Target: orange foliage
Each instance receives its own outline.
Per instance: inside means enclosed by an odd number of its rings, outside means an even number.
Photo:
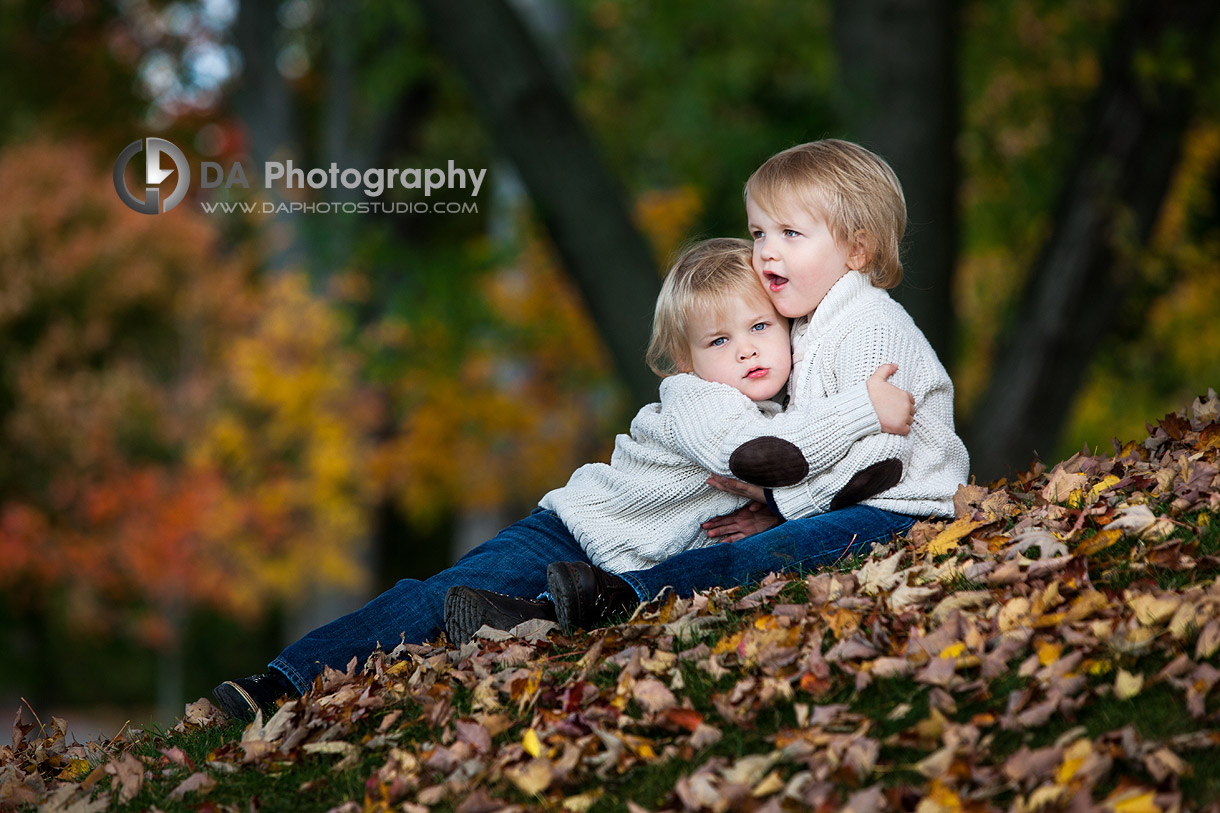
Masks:
[[[0,157],[0,274],[0,440],[7,451],[0,468],[0,585],[17,597],[59,590],[73,622],[102,630],[128,625],[159,643],[168,632],[154,618],[167,607],[201,603],[244,615],[298,594],[311,583],[351,579],[353,542],[362,535],[369,491],[362,483],[370,412],[357,380],[357,363],[342,351],[343,329],[331,308],[290,275],[259,286],[242,256],[223,252],[215,228],[186,206],[156,218],[133,213],[117,201],[107,172],[97,170],[87,149],[77,143],[40,143],[8,148]]]

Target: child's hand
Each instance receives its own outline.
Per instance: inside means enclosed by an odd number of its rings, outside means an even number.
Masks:
[[[869,396],[879,420],[882,432],[901,435],[908,435],[914,416],[914,396],[890,383],[886,380],[898,370],[897,364],[882,364],[865,382]]]
[[[712,519],[702,524],[709,537],[721,543],[731,543],[778,525],[780,521],[765,504],[758,502],[750,502],[730,514]]]
[[[766,504],[766,497],[763,487],[755,485],[731,478],[713,474],[705,482],[716,489],[748,498],[753,501]]]

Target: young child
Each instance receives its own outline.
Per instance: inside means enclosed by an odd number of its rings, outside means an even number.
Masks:
[[[723,397],[710,409],[722,419],[699,427],[676,416],[676,442],[713,474],[709,481],[721,489],[767,503],[786,523],[733,543],[686,551],[646,570],[609,574],[577,560],[548,567],[548,589],[563,627],[593,626],[624,605],[651,598],[667,585],[682,595],[715,585],[745,584],[772,571],[816,567],[904,531],[918,518],[953,516],[952,497],[968,475],[968,453],[954,430],[952,381],[908,313],[887,294],[903,277],[898,248],[905,228],[905,203],[899,181],[884,160],[862,147],[836,139],[801,144],[771,157],[749,178],[744,191],[755,273],[778,313],[792,319],[793,368],[786,411],[767,420]],[[915,411],[909,435],[848,430],[828,449],[822,433],[828,404],[847,409],[880,363],[897,363],[895,383],[915,396]],[[834,496],[856,472],[875,471],[893,458],[901,462],[901,476],[892,486],[855,506],[834,512]],[[752,517],[740,511],[705,524],[710,535],[739,533]],[[851,449],[832,469],[825,465],[845,441]]]
[[[665,372],[683,371],[662,381],[660,403],[643,408],[632,423],[630,435],[619,436],[611,463],[582,466],[564,487],[548,493],[535,511],[472,551],[448,569],[424,581],[405,579],[361,609],[311,632],[285,649],[264,674],[223,682],[213,693],[229,716],[246,719],[284,694],[300,695],[325,666],[343,668],[353,657],[364,658],[380,644],[393,647],[401,639],[418,643],[435,637],[445,623],[452,640],[463,641],[485,623],[504,629],[531,617],[555,618],[550,600],[512,597],[537,596],[547,588],[546,567],[555,562],[579,563],[597,575],[612,570],[643,570],[682,551],[714,542],[700,524],[741,507],[747,498],[708,486],[708,471],[688,457],[685,438],[698,436],[718,421],[717,409],[734,419],[749,412],[764,422],[780,408],[769,400],[784,390],[791,366],[788,323],[771,304],[753,274],[750,245],[744,240],[720,239],[701,242],[683,253],[666,279],[657,307],[649,362]],[[894,371],[887,364],[858,389],[849,419],[858,431],[905,430],[911,414],[910,396],[884,380]],[[845,477],[840,501],[854,502],[880,490],[874,472]],[[828,412],[823,431],[828,445],[845,433],[843,420]],[[634,591],[618,595],[612,591],[601,597],[609,612],[637,600]],[[747,522],[734,531],[720,533],[719,540],[737,538]]]
[[[580,467],[564,486],[545,495],[538,505],[554,512],[575,537],[593,566],[612,573],[647,569],[679,553],[716,542],[729,542],[747,535],[743,529],[712,539],[701,524],[731,513],[748,501],[744,496],[710,487],[705,464],[701,434],[744,413],[766,422],[781,412],[772,399],[785,388],[791,367],[788,320],[777,313],[752,272],[750,244],[744,240],[723,238],[704,241],[684,252],[666,278],[657,301],[648,355],[649,365],[661,377],[660,401],[640,409],[627,435],[618,435],[610,463],[593,463]],[[554,618],[550,602],[512,597],[470,586],[455,586],[446,594],[445,626],[450,641],[465,642],[484,624],[505,630],[531,617]],[[874,495],[897,481],[896,461],[889,461],[891,480],[880,484],[872,470],[845,480],[838,499],[846,505]],[[896,419],[890,430],[906,432],[911,402],[909,393],[877,385],[878,411]],[[807,433],[826,450],[826,463],[833,463],[837,439],[847,433],[833,413]],[[871,432],[880,427],[866,387],[860,388],[857,421]],[[750,519],[759,531],[778,521],[770,512]],[[892,370],[890,365],[879,368],[872,380],[878,385]],[[783,479],[783,471],[769,471],[772,479]],[[634,592],[623,595],[628,603],[635,604]],[[838,444],[840,458],[847,450],[846,443]],[[769,468],[764,458],[757,467]]]

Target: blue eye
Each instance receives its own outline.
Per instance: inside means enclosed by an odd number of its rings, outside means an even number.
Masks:
[[[766,330],[770,323],[765,322],[761,322],[754,325],[751,329],[756,332],[760,332]]]
[[[751,235],[755,241],[756,240],[760,239],[764,236],[764,232],[761,230],[756,230],[751,232]]]
[[[800,233],[795,230],[791,229],[784,229],[784,236],[789,237],[793,237],[800,236]]]
[[[715,347],[720,346],[729,340],[725,337],[719,337],[714,339],[710,343],[710,347]]]

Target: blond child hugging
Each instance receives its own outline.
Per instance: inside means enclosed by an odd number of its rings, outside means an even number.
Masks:
[[[563,572],[610,576],[603,568],[641,571],[689,550],[735,547],[711,542],[738,539],[740,532],[718,531],[715,541],[700,524],[741,507],[748,498],[708,486],[708,471],[675,430],[675,413],[702,425],[715,423],[722,404],[732,420],[747,412],[765,423],[780,407],[769,400],[784,392],[791,366],[788,321],[777,313],[751,268],[751,247],[745,240],[724,239],[700,242],[680,257],[663,287],[655,318],[664,335],[655,342],[653,359],[678,373],[661,382],[661,402],[641,409],[628,434],[619,436],[610,464],[590,464],[579,469],[565,486],[546,495],[535,510],[427,580],[403,579],[360,609],[314,630],[286,647],[261,674],[224,681],[212,693],[230,716],[248,719],[283,695],[301,695],[326,667],[343,668],[354,658],[365,659],[376,647],[433,640],[445,629],[453,641],[463,641],[484,624],[503,629],[527,618],[557,618],[557,608],[543,595],[551,581],[551,565],[562,562]],[[868,414],[864,423],[904,427],[911,413],[907,395],[885,381],[889,367],[874,374],[866,388],[879,399],[876,412],[866,394],[860,411]],[[845,503],[864,499],[879,490],[875,471],[846,475],[838,499]],[[639,602],[635,590],[622,582],[620,591],[601,590],[588,606],[606,614]],[[843,427],[828,417],[827,435],[842,435]],[[760,464],[764,476],[775,476]]]
[[[784,523],[730,544],[689,550],[648,569],[607,575],[574,561],[548,567],[548,587],[562,625],[587,627],[601,623],[627,587],[638,600],[648,600],[668,585],[681,595],[714,586],[750,583],[772,571],[816,568],[904,532],[918,519],[953,516],[952,497],[968,475],[968,454],[954,427],[952,382],[921,331],[887,292],[903,278],[899,249],[905,227],[906,210],[901,185],[887,162],[861,146],[840,140],[823,140],[795,146],[770,158],[747,180],[745,201],[755,275],[778,313],[792,320],[793,367],[785,411],[767,420],[725,397],[713,408],[722,420],[703,424],[677,412],[671,425],[679,443],[713,475],[708,480],[718,488],[767,504]],[[882,363],[898,365],[891,381],[914,396],[914,412],[909,433],[885,431],[868,405],[868,380]],[[741,509],[704,524],[709,535],[734,538],[757,530],[759,514]],[[856,475],[879,472],[878,483],[886,487],[857,504],[838,511],[835,496]],[[897,459],[900,472],[888,464]]]
[[[744,413],[767,423],[781,412],[781,406],[772,399],[784,393],[791,369],[788,319],[778,314],[754,275],[748,241],[720,237],[695,244],[681,254],[664,280],[655,310],[647,358],[652,369],[661,376],[660,401],[641,408],[627,434],[618,435],[610,463],[589,463],[576,470],[565,485],[543,496],[539,507],[554,512],[576,539],[593,568],[612,573],[648,569],[682,552],[743,537],[744,533],[710,536],[702,524],[740,509],[748,498],[709,486],[700,433]],[[529,618],[556,618],[555,610],[545,597],[539,600],[509,596],[471,586],[455,586],[446,597],[446,631],[451,641],[465,641],[484,625],[505,630]],[[892,370],[886,366],[869,377],[885,418],[904,430],[911,414],[908,394],[883,381]],[[876,494],[883,486],[872,472],[851,472],[835,498],[844,506]],[[828,443],[844,430],[831,419],[820,430]],[[870,424],[879,422],[867,391],[863,403]],[[626,604],[637,604],[633,590],[621,593]]]

